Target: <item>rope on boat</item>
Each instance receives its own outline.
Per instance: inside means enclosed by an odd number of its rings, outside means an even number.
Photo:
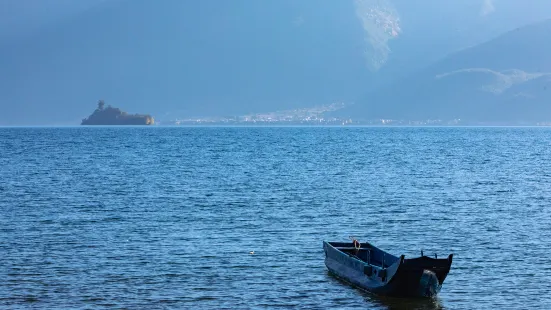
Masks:
[[[348,237],[352,240],[352,242],[354,247],[356,251],[356,256],[361,248],[361,244],[355,237],[351,236]]]

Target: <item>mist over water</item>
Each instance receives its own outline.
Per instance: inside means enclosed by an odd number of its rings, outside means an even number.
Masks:
[[[551,209],[551,129],[542,128],[151,128],[0,128],[0,299],[1,308],[74,308],[78,307],[177,308],[271,308],[460,309],[551,308],[551,253]],[[437,299],[426,301],[380,298],[357,290],[329,276],[323,262],[322,240],[345,241],[350,234],[397,255],[418,256],[422,248],[426,255],[455,253],[452,268]]]

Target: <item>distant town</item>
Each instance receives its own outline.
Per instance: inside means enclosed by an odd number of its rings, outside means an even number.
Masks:
[[[297,109],[263,113],[254,113],[238,116],[216,117],[190,118],[178,118],[171,120],[160,121],[156,122],[157,125],[168,126],[225,126],[229,125],[242,126],[551,126],[551,122],[519,122],[515,123],[507,122],[477,122],[464,120],[459,118],[448,120],[437,119],[415,120],[385,119],[377,119],[365,120],[327,116],[331,112],[339,110],[350,104],[340,102],[308,108]]]
[[[333,117],[325,117],[326,113],[338,110],[343,108],[347,105],[344,103],[333,103],[331,104],[318,106],[311,108],[306,108],[263,113],[254,113],[238,116],[216,117],[192,118],[184,118],[162,122],[163,125],[211,125],[224,124],[247,125],[298,125],[302,124],[307,125],[343,125],[350,124],[353,120]]]
[[[429,120],[417,121],[407,120],[377,119],[364,121],[354,120],[350,118],[327,117],[327,113],[339,110],[349,105],[341,102],[318,106],[318,107],[287,110],[265,113],[253,113],[239,116],[217,117],[189,118],[180,118],[172,120],[157,122],[161,125],[183,126],[198,125],[271,125],[282,126],[286,125],[323,126],[339,126],[354,125],[375,126],[379,125],[386,126],[443,126],[460,125],[462,120],[458,119],[445,121],[443,120]]]

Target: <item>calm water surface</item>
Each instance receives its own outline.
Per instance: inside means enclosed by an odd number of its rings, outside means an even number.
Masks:
[[[551,309],[551,129],[541,128],[150,128],[0,128],[0,308],[187,308],[438,309]],[[422,248],[426,254],[455,255],[452,269],[437,300],[426,301],[379,298],[350,287],[329,276],[323,262],[322,240],[347,240],[349,234],[374,243],[395,254],[418,255]]]

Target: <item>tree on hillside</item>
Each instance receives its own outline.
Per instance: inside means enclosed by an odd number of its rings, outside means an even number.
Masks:
[[[105,104],[104,100],[99,100],[98,103],[98,110],[103,110],[105,105]]]

